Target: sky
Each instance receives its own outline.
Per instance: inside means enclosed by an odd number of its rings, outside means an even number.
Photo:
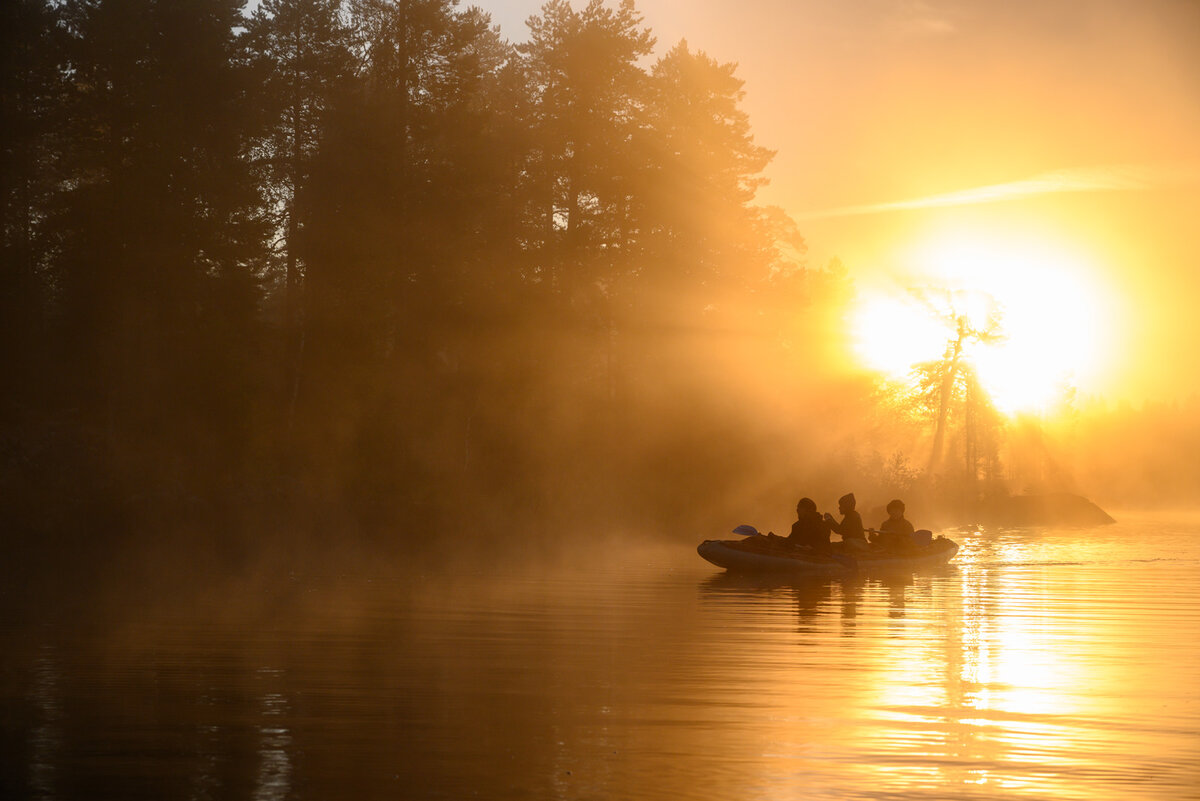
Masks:
[[[642,0],[636,5],[657,37],[659,54],[681,39],[723,62],[736,62],[756,140],[777,152],[758,200],[782,207],[798,220],[809,245],[811,267],[837,256],[865,295],[902,295],[913,286],[938,283],[992,291],[991,281],[1002,275],[1011,299],[1042,297],[1012,319],[1036,321],[1042,328],[1024,331],[1028,340],[1071,340],[1080,354],[1061,354],[1082,394],[1129,401],[1182,399],[1200,390],[1200,45],[1200,3],[1189,0],[959,0]],[[538,0],[481,0],[506,37],[519,42],[526,34],[524,20],[540,8]]]

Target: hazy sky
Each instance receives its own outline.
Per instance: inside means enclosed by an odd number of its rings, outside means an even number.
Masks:
[[[942,238],[969,235],[983,252],[1002,251],[1010,239],[1069,253],[1076,278],[1092,285],[1088,301],[1098,303],[1091,319],[1112,349],[1103,376],[1082,388],[1115,397],[1169,398],[1200,390],[1200,127],[1200,3],[1193,0],[971,0],[642,0],[638,4],[662,51],[682,38],[720,60],[737,62],[758,142],[777,151],[761,200],[782,206],[800,220],[817,266],[837,254],[862,286],[912,284],[929,265],[919,261]],[[482,5],[512,40],[525,38],[524,20],[541,6],[537,0],[483,0]]]

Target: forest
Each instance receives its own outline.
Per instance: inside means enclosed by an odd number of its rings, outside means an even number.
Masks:
[[[881,506],[889,496],[973,498],[1040,487],[1087,492],[1103,503],[1173,503],[1195,496],[1200,470],[1137,442],[1200,443],[1197,414],[1166,406],[1070,413],[1054,427],[1000,418],[948,355],[905,388],[892,388],[850,367],[844,317],[856,294],[848,267],[810,264],[801,230],[784,211],[755,202],[773,153],[755,142],[735,68],[684,42],[660,46],[631,1],[546,2],[521,43],[513,45],[482,10],[449,0],[265,0],[251,11],[236,0],[10,0],[1,10],[0,277],[0,484],[8,552],[24,560],[70,550],[99,557],[148,538],[195,543],[227,560],[255,551],[333,543],[439,551],[465,544],[522,551],[629,530],[689,543],[757,516],[783,525],[798,494],[812,494],[824,508],[849,489]]]

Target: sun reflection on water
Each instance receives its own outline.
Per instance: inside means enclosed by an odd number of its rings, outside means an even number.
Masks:
[[[975,787],[985,798],[991,791],[1014,797],[1080,797],[1081,782],[1105,775],[1113,770],[1104,757],[1120,758],[1122,746],[1120,728],[1113,728],[1111,716],[1124,684],[1134,678],[1114,669],[1103,616],[1065,615],[1053,598],[1062,570],[1044,575],[1029,560],[1027,543],[990,542],[986,557],[965,546],[956,577],[957,591],[942,598],[943,616],[910,616],[903,647],[890,648],[881,660],[882,674],[872,706],[879,717],[867,728],[875,758],[866,762],[875,783],[888,788]],[[1028,568],[996,570],[992,566],[1022,563]]]

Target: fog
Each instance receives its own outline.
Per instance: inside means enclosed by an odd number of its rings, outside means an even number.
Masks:
[[[998,413],[966,364],[940,352],[899,381],[864,368],[847,324],[864,295],[857,265],[810,257],[804,226],[756,199],[773,154],[756,142],[736,67],[705,55],[702,42],[657,43],[632,4],[546,5],[516,47],[480,11],[445,2],[274,0],[245,17],[232,2],[22,2],[7,4],[4,21],[3,230],[0,495],[16,592],[142,575],[163,588],[185,576],[250,576],[326,567],[405,569],[557,557],[570,548],[638,540],[682,548],[746,522],[782,531],[799,496],[812,496],[824,512],[853,490],[870,524],[891,497],[905,497],[913,520],[929,527],[972,525],[1012,495],[1074,492],[1105,506],[1191,505],[1200,487],[1200,401],[1115,405],[1064,386],[1054,408],[1016,417]]]

